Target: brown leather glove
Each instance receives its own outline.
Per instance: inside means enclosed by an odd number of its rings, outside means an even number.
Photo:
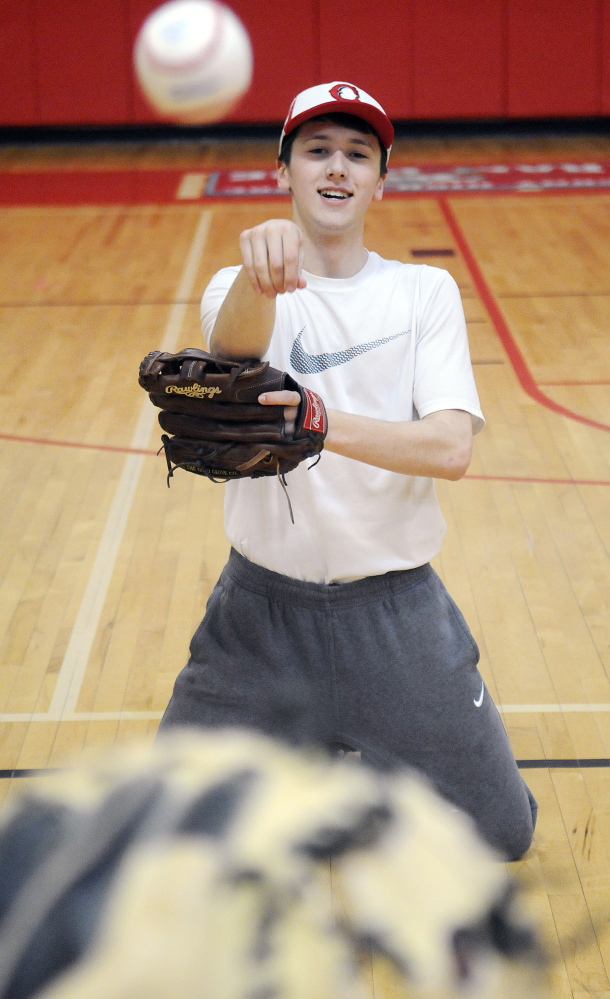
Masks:
[[[217,357],[196,348],[189,348],[175,354],[152,351],[140,364],[139,383],[148,393],[154,405],[160,408],[159,423],[166,432],[162,438],[168,465],[168,481],[177,467],[208,477],[214,482],[235,478],[277,475],[284,486],[283,477],[303,461],[321,454],[327,430],[327,418],[323,401],[316,393],[299,385],[290,375],[256,359],[239,362]],[[299,392],[301,400],[294,423],[286,423],[284,406],[264,406],[257,402],[260,393],[287,390]]]

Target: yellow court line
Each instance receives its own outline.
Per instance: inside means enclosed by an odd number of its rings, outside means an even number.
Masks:
[[[135,721],[160,720],[165,712],[159,711],[121,711],[99,712],[70,712],[66,711],[59,717],[52,717],[50,711],[46,712],[18,713],[6,713],[0,714],[0,723],[46,722],[101,721],[121,721],[130,720]]]
[[[604,713],[610,712],[610,703],[545,703],[540,704],[497,704],[498,710],[502,713],[581,713],[585,712],[596,713]]]

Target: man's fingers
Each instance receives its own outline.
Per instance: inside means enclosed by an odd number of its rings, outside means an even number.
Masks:
[[[285,263],[284,248],[282,233],[277,227],[270,227],[266,234],[267,263],[269,278],[273,289],[276,294],[280,294],[286,291]]]
[[[253,250],[251,240],[251,234],[252,230],[246,230],[240,234],[240,248],[242,256],[243,266],[247,274],[253,288],[257,293],[262,294],[262,289],[257,276],[254,264]]]
[[[266,238],[260,227],[246,230],[240,234],[240,246],[243,264],[251,284],[256,292],[273,298],[277,293],[270,278]]]
[[[257,398],[259,403],[265,405],[283,405],[293,407],[298,407],[300,403],[301,398],[298,392],[289,390],[283,390],[264,393]]]
[[[303,254],[302,235],[298,227],[291,220],[277,219],[243,231],[240,236],[240,245],[244,267],[254,290],[271,298],[286,292],[292,292],[307,285],[301,275]]]
[[[274,285],[270,272],[270,268],[268,244],[269,236],[262,227],[258,227],[251,231],[250,243],[252,247],[254,270],[259,284],[263,293],[269,297],[275,297],[278,293]]]
[[[302,234],[299,229],[299,274],[297,287],[301,289],[306,287],[307,285],[302,273],[304,257],[305,250],[303,242]]]
[[[296,420],[301,398],[298,392],[287,390],[263,393],[258,398],[258,402],[264,405],[284,405],[284,421],[289,432],[294,432],[294,424]]]
[[[290,228],[285,230],[282,234],[282,245],[284,265],[284,279],[286,292],[293,292],[298,288],[301,275],[302,257],[302,237],[300,231],[295,225]]]

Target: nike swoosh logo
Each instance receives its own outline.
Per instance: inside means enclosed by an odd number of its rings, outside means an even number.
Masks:
[[[410,333],[410,330],[400,332],[368,343],[357,345],[341,351],[309,355],[302,346],[301,340],[305,327],[296,337],[291,350],[290,361],[294,370],[300,373],[317,373],[348,362],[358,356]]]
[[[481,706],[483,702],[485,689],[484,681],[482,684],[481,691],[479,699],[474,699],[473,702],[474,704],[477,708]]]

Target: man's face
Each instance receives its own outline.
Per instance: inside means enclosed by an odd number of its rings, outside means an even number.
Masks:
[[[311,121],[301,125],[293,144],[289,166],[280,163],[278,171],[279,188],[292,191],[294,219],[306,226],[308,222],[325,231],[343,231],[355,226],[361,228],[368,207],[372,200],[381,200],[383,192],[383,179],[380,175],[380,148],[376,136],[324,121]]]

